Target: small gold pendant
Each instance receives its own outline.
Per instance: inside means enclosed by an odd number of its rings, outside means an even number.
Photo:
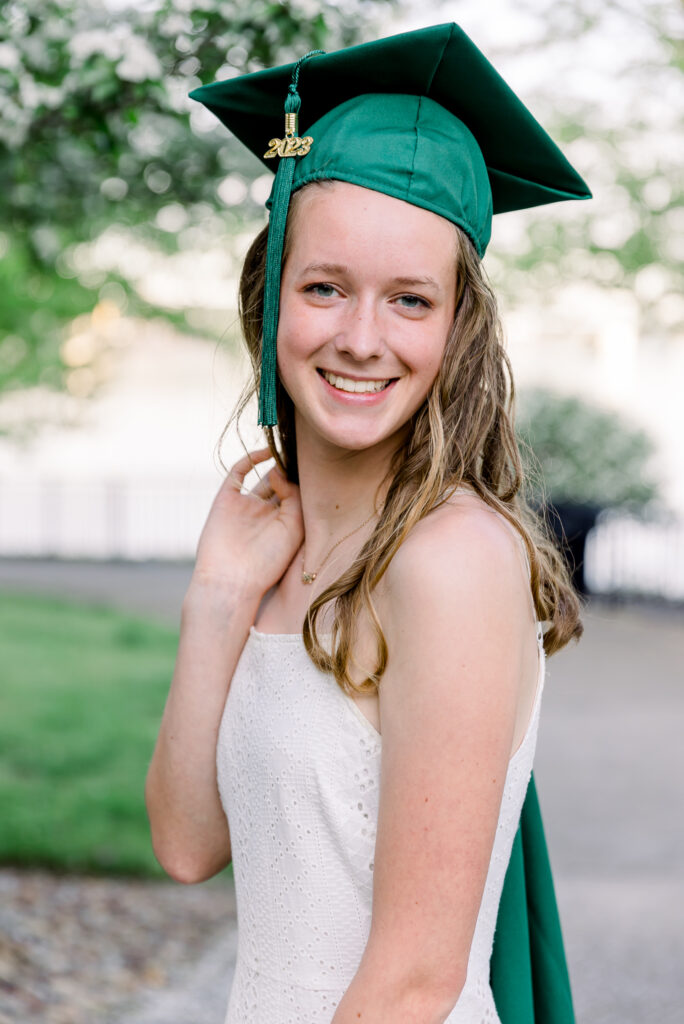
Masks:
[[[309,584],[313,583],[316,578],[317,574],[316,572],[311,573],[304,570],[301,575],[301,580],[303,584]]]

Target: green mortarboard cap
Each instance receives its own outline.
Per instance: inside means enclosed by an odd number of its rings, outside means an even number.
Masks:
[[[291,192],[311,181],[326,179],[343,180],[379,191],[440,214],[464,229],[482,258],[490,237],[492,214],[565,200],[591,198],[588,187],[541,126],[458,25],[445,24],[398,35],[327,54],[315,51],[297,62],[196,88],[189,95],[209,108],[229,130],[269,167],[276,157],[279,165],[268,205],[271,211],[268,234],[259,421],[267,426],[276,424],[276,341],[283,240]],[[297,116],[301,104],[307,134],[298,135]],[[286,114],[286,128],[282,131],[283,108]]]

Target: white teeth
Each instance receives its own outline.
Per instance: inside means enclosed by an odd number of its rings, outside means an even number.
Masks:
[[[375,393],[384,389],[390,383],[389,379],[381,380],[355,380],[335,375],[327,371],[323,371],[323,375],[328,382],[336,388],[347,392],[360,393]]]

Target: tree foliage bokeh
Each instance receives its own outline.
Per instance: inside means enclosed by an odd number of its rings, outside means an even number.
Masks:
[[[202,242],[203,231],[231,233],[246,219],[264,215],[246,188],[240,206],[222,201],[216,185],[231,172],[234,181],[249,180],[257,163],[224,132],[192,129],[200,107],[186,96],[196,85],[288,60],[312,48],[333,49],[353,43],[390,0],[353,0],[342,5],[326,0],[166,0],[111,9],[94,0],[6,0],[0,11],[0,287],[3,297],[0,331],[0,390],[41,383],[58,389],[63,383],[62,326],[71,318],[92,308],[102,291],[125,302],[128,313],[151,313],[125,272],[113,273],[74,264],[74,251],[113,225],[166,254]]]
[[[638,301],[642,337],[669,338],[684,331],[684,82],[684,7],[669,0],[563,0],[541,5],[538,0],[518,0],[515,19],[525,28],[487,53],[512,81],[525,80],[524,100],[590,185],[594,198],[586,203],[563,203],[521,215],[509,239],[494,236],[489,268],[496,283],[511,296],[542,302],[564,283],[581,280],[610,289],[627,289]],[[467,13],[467,0],[457,0],[454,11]]]
[[[618,414],[594,406],[574,396],[559,396],[542,388],[531,388],[521,393],[517,427],[531,498],[539,507],[548,500],[560,504],[570,502],[602,507],[622,507],[638,512],[659,496],[660,487],[651,463],[655,446],[646,433]]]

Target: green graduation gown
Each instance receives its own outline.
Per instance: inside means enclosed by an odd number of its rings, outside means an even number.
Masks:
[[[552,876],[535,782],[531,776],[504,883],[495,932],[490,977],[495,1002],[502,1024],[575,1024],[569,978]]]

